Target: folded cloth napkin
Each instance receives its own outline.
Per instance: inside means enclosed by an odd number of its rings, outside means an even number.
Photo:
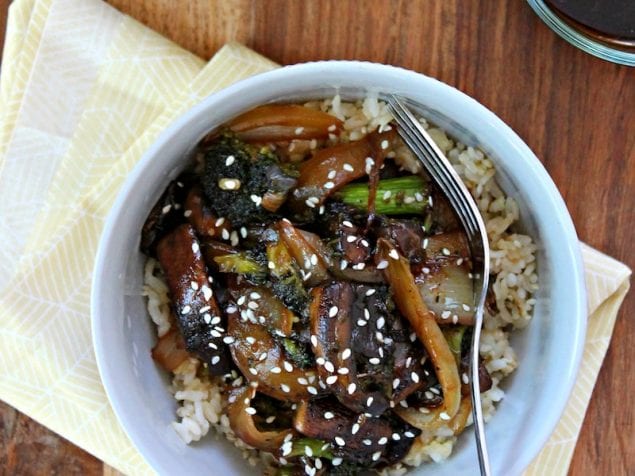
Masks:
[[[93,262],[104,219],[124,178],[147,148],[171,120],[209,94],[245,77],[277,67],[274,63],[235,43],[223,47],[208,64],[97,0],[16,0],[11,4],[0,82],[0,327],[0,398],[128,475],[152,473],[122,431],[110,407],[99,378],[91,342],[89,299]],[[565,475],[601,363],[605,354],[620,305],[628,289],[630,270],[624,265],[582,244],[586,273],[590,318],[582,366],[573,395],[558,427],[526,474]]]

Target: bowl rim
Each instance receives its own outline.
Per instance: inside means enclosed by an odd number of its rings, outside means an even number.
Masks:
[[[583,263],[577,235],[566,205],[557,188],[543,165],[520,137],[501,119],[484,105],[456,88],[424,74],[396,66],[360,61],[329,60],[303,63],[282,67],[246,78],[207,96],[172,120],[147,149],[125,179],[110,210],[107,215],[99,242],[93,271],[91,291],[91,334],[98,370],[109,401],[120,424],[134,446],[153,469],[159,471],[163,466],[143,435],[144,431],[129,423],[130,411],[125,408],[123,395],[118,394],[116,371],[110,366],[103,336],[103,327],[107,320],[100,310],[100,290],[102,286],[102,272],[108,259],[107,253],[108,243],[117,237],[117,221],[126,208],[128,196],[134,193],[134,187],[159,151],[198,115],[208,109],[209,105],[234,95],[243,90],[257,89],[275,81],[288,81],[298,75],[323,73],[325,68],[332,74],[349,72],[351,68],[365,74],[399,75],[405,79],[445,90],[457,100],[470,107],[504,134],[507,142],[525,159],[524,165],[531,168],[547,191],[548,199],[559,219],[562,230],[562,241],[567,243],[565,256],[559,256],[565,259],[572,274],[570,278],[573,300],[570,304],[571,313],[576,316],[571,334],[571,346],[574,352],[572,357],[563,369],[565,377],[562,389],[551,401],[550,421],[544,427],[541,437],[533,440],[529,448],[515,462],[515,468],[525,469],[538,454],[550,437],[562,416],[575,384],[583,353],[587,322],[587,305]]]

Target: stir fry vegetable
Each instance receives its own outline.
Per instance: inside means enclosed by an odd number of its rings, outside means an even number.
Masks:
[[[279,464],[279,474],[294,474],[307,468],[326,473],[356,474],[363,469],[379,469],[398,462],[441,427],[457,435],[467,423],[471,403],[459,376],[467,367],[466,339],[474,322],[469,248],[445,203],[434,199],[436,191],[428,179],[403,173],[391,160],[401,140],[390,126],[355,141],[337,140],[344,123],[330,114],[294,105],[267,105],[241,115],[201,144],[202,163],[196,163],[168,187],[148,218],[142,233],[142,251],[158,259],[168,284],[175,326],[159,339],[151,355],[169,372],[193,356],[204,362],[199,368],[219,385],[229,423],[235,435],[251,447],[271,453]],[[289,161],[288,148],[297,140],[315,140],[315,149],[305,161]],[[483,388],[487,388],[489,376],[483,366]]]

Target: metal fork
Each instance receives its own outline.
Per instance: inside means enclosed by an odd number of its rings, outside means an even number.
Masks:
[[[485,226],[476,204],[463,182],[448,160],[426,131],[400,98],[392,94],[387,96],[387,102],[398,126],[398,133],[420,161],[425,169],[448,199],[466,232],[472,257],[472,268],[475,309],[475,323],[472,337],[470,359],[470,373],[469,377],[472,401],[472,410],[479,463],[481,475],[490,476],[490,468],[481,406],[479,376],[479,345],[485,300],[487,292],[489,275],[489,244]]]

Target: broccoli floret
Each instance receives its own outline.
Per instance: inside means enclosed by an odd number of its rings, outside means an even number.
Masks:
[[[268,223],[280,217],[267,209],[263,200],[274,195],[280,199],[284,200],[288,191],[295,185],[297,172],[290,166],[280,163],[276,155],[267,149],[257,149],[228,134],[224,134],[204,150],[205,159],[203,183],[205,193],[212,207],[219,217],[227,217],[234,227],[255,223]]]
[[[300,315],[300,317],[306,317],[309,298],[308,292],[306,290],[298,268],[285,245],[281,241],[267,244],[267,252],[268,268],[270,279],[270,286],[275,295],[290,309]]]

